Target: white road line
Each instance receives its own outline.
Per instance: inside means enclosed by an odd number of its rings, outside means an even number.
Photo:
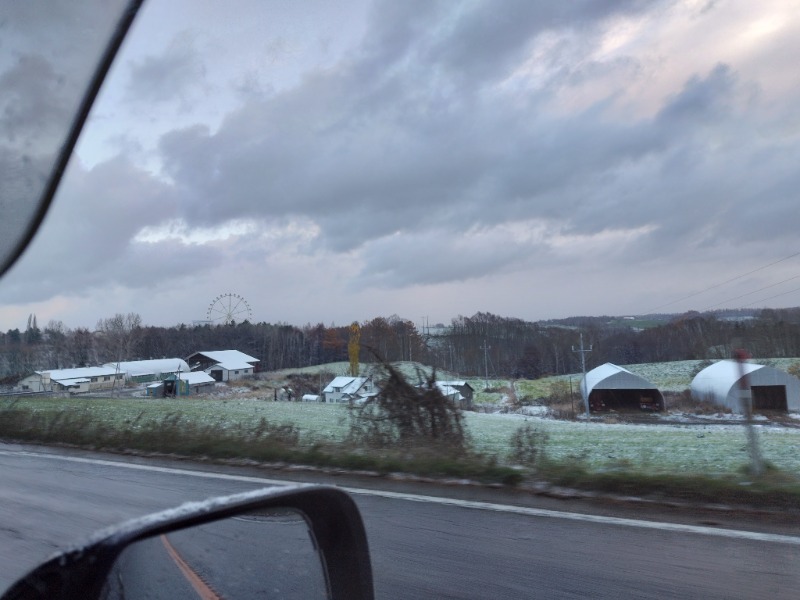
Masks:
[[[464,508],[547,518],[674,532],[689,533],[708,536],[800,546],[800,537],[794,536],[715,528],[710,527],[585,514],[483,502],[360,488],[336,486],[352,494],[459,507]],[[198,471],[97,459],[56,455],[22,451],[10,451],[0,450],[0,455],[29,457],[153,472],[211,479],[234,481],[270,486],[309,485],[292,481]]]

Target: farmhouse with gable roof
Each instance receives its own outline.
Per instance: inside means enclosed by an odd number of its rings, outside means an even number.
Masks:
[[[192,371],[205,371],[218,382],[233,381],[253,374],[258,371],[258,364],[260,360],[237,350],[223,350],[221,351],[199,351],[189,356],[186,360]]]

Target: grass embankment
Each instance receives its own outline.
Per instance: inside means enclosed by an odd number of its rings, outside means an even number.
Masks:
[[[80,399],[25,398],[0,404],[0,439],[43,444],[59,444],[103,451],[169,455],[191,458],[249,460],[264,463],[283,463],[373,471],[380,473],[404,472],[428,476],[469,478],[485,482],[519,483],[522,477],[517,469],[498,464],[494,458],[470,451],[453,454],[445,447],[431,447],[400,450],[394,448],[365,450],[347,440],[346,414],[339,405],[310,405],[248,401],[101,399],[90,398]],[[289,408],[292,418],[279,423],[268,419],[265,413],[282,405]]]
[[[740,426],[648,426],[546,421],[495,415],[466,414],[470,451],[455,455],[441,448],[365,449],[349,441],[347,409],[339,405],[264,402],[259,400],[40,398],[26,398],[0,403],[0,435],[1,439],[48,444],[67,444],[96,450],[163,454],[214,459],[239,459],[267,463],[290,463],[387,473],[400,472],[514,484],[532,478],[560,485],[626,495],[650,495],[707,502],[744,503],[786,508],[800,508],[800,455],[797,451],[800,429],[761,428],[762,451],[774,468],[757,480],[740,471],[747,458],[744,432]],[[536,435],[512,442],[514,434],[527,424]]]

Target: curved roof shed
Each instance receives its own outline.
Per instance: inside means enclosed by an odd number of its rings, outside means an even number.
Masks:
[[[588,400],[591,411],[627,409],[664,410],[664,402],[663,395],[652,383],[628,370],[611,363],[606,363],[588,372],[581,382],[581,391],[583,399]]]
[[[721,360],[700,371],[693,379],[691,385],[691,392],[694,399],[700,401],[709,401],[738,413],[743,412],[740,404],[739,383],[744,374],[748,376],[754,410],[775,410],[784,412],[789,411],[795,412],[800,411],[800,380],[779,369],[753,363],[744,363],[740,365],[734,360]]]

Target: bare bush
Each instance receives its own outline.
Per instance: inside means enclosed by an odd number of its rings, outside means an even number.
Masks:
[[[700,415],[711,415],[721,413],[731,413],[730,409],[726,407],[720,406],[708,400],[698,400],[692,397],[691,390],[687,389],[679,393],[671,392],[665,392],[664,395],[666,410],[673,412],[679,412]]]
[[[436,385],[435,372],[424,379],[424,383],[418,387],[411,385],[399,371],[388,363],[383,363],[382,367],[388,376],[381,384],[381,391],[375,396],[368,398],[362,405],[351,405],[350,437],[351,441],[372,447],[383,448],[401,447],[406,448],[434,446],[458,453],[464,453],[468,446],[461,412],[454,402],[444,396]]]
[[[533,467],[537,466],[543,460],[545,449],[548,439],[547,433],[534,427],[531,423],[527,423],[515,430],[510,439],[510,457],[511,461],[517,464]]]
[[[575,401],[572,395],[569,382],[562,380],[557,380],[550,383],[549,396],[538,399],[540,403],[548,408],[550,414],[553,418],[569,420],[574,419],[576,414]]]

